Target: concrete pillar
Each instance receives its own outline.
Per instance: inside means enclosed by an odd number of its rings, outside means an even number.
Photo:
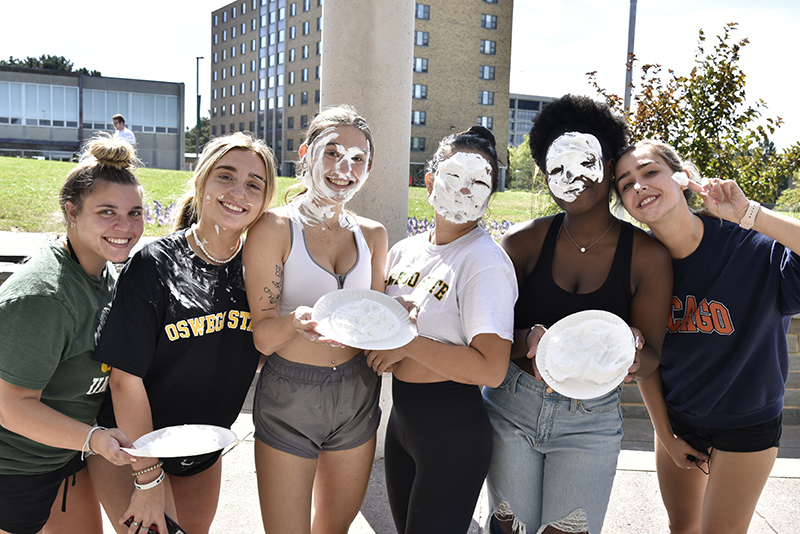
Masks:
[[[408,188],[410,143],[414,16],[415,4],[413,0],[326,0],[323,4],[323,49],[321,67],[321,108],[350,103],[366,119],[371,129],[375,146],[375,156],[369,180],[348,206],[355,213],[382,222],[388,231],[390,245],[406,237],[408,210]]]

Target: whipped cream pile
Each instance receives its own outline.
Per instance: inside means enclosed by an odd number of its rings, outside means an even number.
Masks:
[[[329,320],[332,328],[340,338],[353,343],[379,341],[390,338],[400,330],[400,322],[398,318],[388,307],[369,299],[361,299],[361,300],[348,303],[335,310],[330,316]]]
[[[635,349],[633,337],[629,326],[625,324],[620,325],[601,319],[590,319],[572,327],[565,329],[550,339],[545,368],[554,381],[561,382],[571,379],[597,384],[607,384],[620,378],[621,372],[630,366],[631,356]]]

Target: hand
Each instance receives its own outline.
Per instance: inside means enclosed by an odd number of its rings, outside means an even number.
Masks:
[[[137,458],[130,455],[121,449],[121,447],[129,448],[133,448],[133,444],[129,440],[122,431],[116,428],[95,431],[91,436],[90,445],[91,450],[100,455],[110,462],[115,465],[120,466],[137,462]]]
[[[391,372],[397,364],[405,358],[405,356],[400,349],[395,349],[396,350],[382,351],[374,350],[366,352],[367,363],[376,373],[380,375],[384,373]]]
[[[536,364],[536,356],[539,342],[546,331],[546,328],[542,325],[536,325],[530,329],[526,337],[526,342],[528,349],[526,356],[532,361],[532,366],[534,371],[534,375],[537,381],[544,382],[543,378],[540,373]]]
[[[299,334],[306,339],[314,343],[330,346],[336,348],[342,348],[347,346],[330,338],[325,337],[316,330],[318,322],[311,319],[312,315],[312,308],[305,306],[299,306],[293,314],[293,325]]]
[[[400,303],[406,309],[409,314],[409,319],[412,324],[416,324],[419,311],[419,303],[411,299],[406,296],[397,296],[393,298]]]
[[[701,185],[690,181],[689,187],[700,196],[709,212],[715,216],[737,224],[742,220],[749,206],[749,202],[738,184],[732,180],[722,180],[714,177]]]
[[[644,346],[644,337],[640,330],[634,327],[631,327],[631,331],[634,337],[635,343],[635,350],[634,361],[628,370],[628,374],[624,377],[624,382],[628,383],[635,380],[635,375],[641,365],[640,358],[640,351]]]
[[[128,534],[147,534],[149,528],[151,524],[157,525],[158,531],[164,533],[168,532],[165,520],[165,511],[166,491],[165,487],[166,481],[165,481],[155,487],[147,490],[142,490],[134,489],[131,498],[129,506],[123,515],[118,521],[118,524],[123,525],[130,518],[134,518],[128,528]],[[160,474],[160,470],[156,470],[156,473]],[[133,524],[134,521],[139,524]]]
[[[690,446],[686,441],[679,437],[674,436],[665,440],[658,438],[664,446],[670,456],[678,467],[682,469],[700,469],[703,464],[708,464],[709,458],[708,454],[697,450]],[[708,471],[707,466],[704,471]]]

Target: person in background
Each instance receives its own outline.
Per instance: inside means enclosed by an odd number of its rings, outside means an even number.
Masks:
[[[120,114],[116,114],[112,117],[113,125],[116,130],[114,133],[114,137],[129,142],[135,149],[136,145],[136,139],[134,133],[125,126],[125,118]]]
[[[387,261],[386,294],[401,300],[416,318],[419,335],[403,347],[394,350],[369,352],[368,360],[378,374],[391,371],[393,404],[385,442],[386,484],[394,522],[400,534],[428,532],[462,534],[467,531],[492,457],[491,429],[479,385],[498,386],[506,374],[513,335],[513,306],[517,296],[517,285],[509,258],[479,223],[498,184],[498,160],[493,133],[480,125],[443,139],[428,166],[426,177],[428,198],[435,211],[435,229],[401,241],[392,248]]]
[[[672,275],[666,250],[644,232],[613,216],[609,207],[615,157],[627,144],[628,129],[624,118],[614,114],[607,105],[582,96],[567,95],[548,104],[537,117],[529,137],[532,156],[547,178],[551,197],[564,212],[515,225],[502,237],[501,244],[512,260],[521,292],[515,308],[515,333],[509,372],[500,387],[483,389],[494,433],[494,455],[487,479],[492,514],[489,527],[491,532],[600,533],[613,483],[622,434],[621,385],[596,398],[578,400],[559,394],[541,379],[535,362],[539,340],[547,327],[581,310],[601,310],[614,313],[630,326],[638,349],[625,381],[647,379],[657,367],[669,308]]]
[[[345,287],[383,291],[383,274],[389,238],[382,224],[347,212],[346,204],[367,181],[374,152],[372,135],[366,121],[347,105],[322,110],[309,124],[305,142],[299,147],[301,192],[285,206],[266,213],[251,230],[244,254],[247,288],[253,320],[253,334],[256,346],[268,358],[261,372],[254,405],[256,471],[263,523],[266,532],[307,533],[311,532],[346,533],[361,507],[367,488],[373,460],[379,419],[379,377],[368,367],[363,352],[320,336],[311,317],[311,307],[321,296]]]
[[[772,211],[747,198],[735,181],[714,179],[698,184],[700,178],[694,166],[680,157],[673,147],[660,141],[643,140],[621,155],[616,166],[617,187],[628,214],[646,225],[671,254],[674,274],[674,289],[659,371],[639,385],[656,432],[655,449],[659,484],[672,532],[707,532],[746,533],[759,498],[777,456],[788,367],[787,333],[792,316],[800,312],[800,221]],[[694,214],[687,203],[693,191],[702,199],[706,211]]]
[[[229,428],[238,417],[261,357],[253,343],[250,312],[246,296],[242,260],[243,234],[271,204],[275,190],[274,154],[264,142],[241,132],[213,139],[205,146],[178,212],[174,233],[150,243],[134,255],[122,272],[94,358],[112,368],[110,377],[111,403],[104,406],[98,421],[115,422],[133,440],[155,430],[183,424],[203,424]],[[164,458],[140,458],[133,471],[94,461],[89,467],[102,502],[118,533],[146,533],[152,524],[166,534],[165,512],[190,534],[207,534],[216,512],[221,482],[221,451]]]
[[[15,534],[103,534],[99,504],[84,460],[87,455],[98,453],[100,462],[122,465],[137,461],[119,448],[132,446],[122,431],[97,426],[95,420],[107,390],[109,369],[92,359],[103,308],[109,303],[117,276],[114,263],[125,262],[144,230],[142,189],[133,171],[137,162],[131,145],[109,137],[97,137],[85,144],[79,163],[68,175],[58,198],[67,227],[65,235],[44,245],[40,251],[0,287],[0,472],[0,532]],[[63,497],[56,498],[63,485]]]

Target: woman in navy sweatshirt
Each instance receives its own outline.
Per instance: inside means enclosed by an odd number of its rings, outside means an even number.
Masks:
[[[800,221],[782,216],[747,199],[735,181],[715,179],[698,182],[697,170],[665,143],[645,139],[619,157],[614,176],[625,207],[634,218],[650,227],[654,236],[666,246],[673,260],[674,282],[672,306],[658,374],[639,384],[657,434],[655,449],[659,482],[672,532],[710,532],[745,533],[777,455],[781,429],[781,417],[788,367],[787,332],[792,315],[800,313],[800,259],[795,251],[800,251]],[[699,195],[707,209],[702,215],[692,213],[686,198],[693,192]]]

